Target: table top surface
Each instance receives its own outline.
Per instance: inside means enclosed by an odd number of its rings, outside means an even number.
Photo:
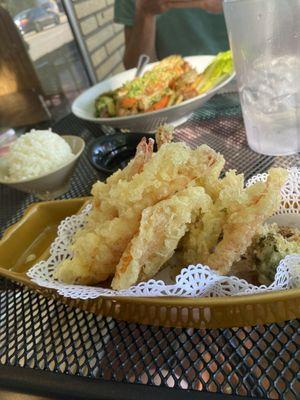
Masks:
[[[0,387],[4,386],[10,389],[22,389],[33,393],[73,398],[102,398],[129,399],[137,396],[169,398],[196,398],[224,398],[235,396],[246,396],[250,398],[297,399],[300,392],[300,320],[288,321],[284,323],[241,328],[200,330],[192,329],[164,328],[134,324],[94,315],[77,309],[72,309],[54,300],[45,298],[34,292],[2,280],[0,287]],[[284,157],[270,157],[254,153],[247,146],[242,116],[237,95],[233,93],[216,96],[175,131],[175,140],[183,140],[194,146],[205,143],[224,154],[227,161],[226,169],[234,168],[239,172],[244,172],[246,179],[255,174],[266,171],[270,166],[300,166],[299,155]],[[19,219],[28,205],[37,200],[33,196],[19,192],[4,186],[0,186],[0,227],[2,232],[10,225]],[[69,198],[87,195],[96,179],[105,179],[90,165],[86,151],[82,156],[71,183],[71,190],[62,198]],[[104,133],[99,126],[81,121],[71,114],[52,127],[54,131],[63,134],[77,134],[84,138],[88,147],[95,138]]]

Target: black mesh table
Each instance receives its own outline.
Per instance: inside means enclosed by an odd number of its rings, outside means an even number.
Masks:
[[[132,324],[98,316],[76,309],[72,309],[54,300],[45,298],[32,291],[2,280],[0,287],[0,387],[63,398],[78,399],[134,399],[141,395],[146,399],[160,398],[165,399],[199,399],[244,398],[299,399],[300,395],[300,320],[287,321],[283,323],[230,329],[205,330],[164,328]],[[176,129],[176,139],[185,141],[194,146],[204,143],[223,153],[227,161],[227,168],[233,168],[245,173],[246,178],[264,171],[272,165],[287,167],[300,164],[299,156],[281,157],[274,158],[256,154],[247,147],[243,123],[237,95],[233,93],[216,96],[183,125]],[[10,225],[19,219],[27,206],[36,200],[32,196],[1,186],[0,191],[1,207],[0,224],[2,232]],[[63,198],[70,198],[89,194],[92,183],[97,179],[104,179],[91,166],[85,153],[81,159],[72,181],[71,189]],[[80,135],[85,139],[87,146],[98,136],[103,134],[99,126],[85,123],[71,115],[54,125],[53,130],[59,133]]]

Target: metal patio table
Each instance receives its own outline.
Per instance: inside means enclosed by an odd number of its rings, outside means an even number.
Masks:
[[[300,319],[276,324],[229,329],[192,329],[164,328],[134,324],[94,315],[77,309],[72,309],[54,300],[45,298],[34,292],[1,279],[0,294],[0,387],[61,398],[78,399],[133,399],[143,396],[145,400],[156,397],[163,399],[195,399],[250,398],[295,399],[300,398]],[[175,140],[183,140],[194,146],[204,143],[223,153],[227,161],[226,169],[233,168],[245,173],[245,178],[264,171],[271,166],[299,166],[299,155],[284,157],[270,157],[256,154],[247,147],[243,122],[237,93],[230,93],[216,96],[185,123],[176,129]],[[26,207],[36,200],[33,196],[0,186],[1,218],[0,223],[2,231],[20,218]],[[88,195],[94,180],[104,178],[90,164],[85,151],[72,179],[71,190],[62,198],[69,198]],[[81,121],[70,114],[52,127],[55,132],[81,135],[88,145],[103,132],[99,126]]]

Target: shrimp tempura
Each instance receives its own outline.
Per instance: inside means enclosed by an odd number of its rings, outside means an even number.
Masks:
[[[214,196],[217,196],[213,205],[205,214],[196,220],[182,241],[182,249],[178,255],[184,265],[200,263],[205,264],[223,274],[228,274],[234,262],[239,261],[251,243],[252,239],[260,227],[279,207],[281,199],[280,190],[285,181],[287,174],[286,170],[275,168],[269,170],[269,176],[266,182],[259,182],[245,189],[243,175],[236,175],[235,171],[229,171],[223,179],[216,182],[215,189],[211,186]]]
[[[87,218],[87,224],[76,233],[71,249],[73,253],[73,258],[64,261],[57,267],[56,276],[64,282],[72,283],[95,284],[114,274],[117,265],[123,253],[133,236],[137,233],[143,210],[154,205],[162,200],[167,199],[185,188],[196,178],[209,174],[216,169],[220,172],[224,164],[224,160],[222,156],[215,152],[207,146],[201,146],[194,150],[182,143],[170,143],[162,146],[158,152],[152,155],[150,159],[143,163],[143,167],[141,171],[128,178],[128,171],[125,173],[117,172],[119,179],[113,176],[105,183],[99,184],[100,192],[93,190],[95,198],[93,210]]]
[[[193,214],[198,213],[200,209],[206,212],[211,206],[212,202],[210,198],[201,187],[189,187],[168,199],[164,200],[153,206],[146,208],[143,212],[139,230],[132,240],[123,254],[119,263],[116,268],[116,272],[112,284],[112,288],[118,290],[127,288],[141,280],[147,280],[154,276],[161,268],[172,256],[180,240],[184,235],[192,218]]]
[[[213,253],[207,258],[206,263],[221,274],[228,274],[233,263],[240,260],[241,256],[244,254],[251,243],[254,236],[267,218],[271,217],[275,211],[279,208],[281,200],[280,190],[284,183],[287,177],[287,171],[280,168],[273,168],[269,170],[269,175],[266,182],[262,183],[257,183],[245,189],[245,198],[242,204],[237,204],[233,202],[232,207],[228,204],[228,212],[229,214],[223,229],[223,238],[217,245]]]

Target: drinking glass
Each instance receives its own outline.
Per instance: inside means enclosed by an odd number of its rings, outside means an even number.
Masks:
[[[240,98],[245,125],[248,144],[256,152],[269,155],[287,155],[296,153],[300,151],[300,0],[224,0],[224,11],[237,77]]]

